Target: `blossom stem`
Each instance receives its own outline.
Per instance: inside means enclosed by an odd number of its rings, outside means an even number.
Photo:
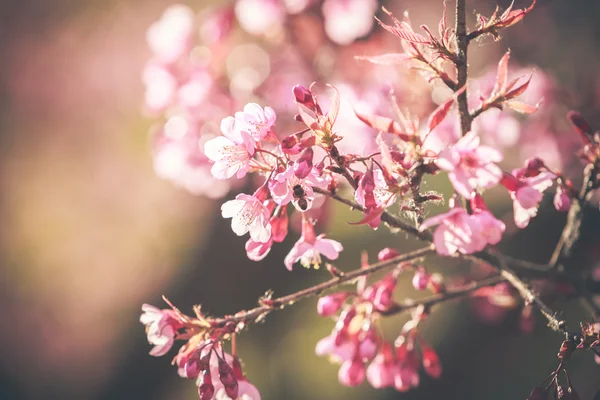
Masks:
[[[416,259],[435,252],[433,246],[428,246],[411,252],[405,253],[393,258],[351,271],[339,277],[335,277],[322,283],[280,298],[264,300],[260,306],[250,310],[240,312],[232,316],[228,316],[210,321],[216,326],[223,326],[228,323],[253,322],[261,320],[272,311],[281,309],[302,299],[318,295],[324,291],[355,280],[359,277],[369,275],[392,265]]]
[[[483,280],[472,282],[471,284],[458,288],[448,290],[442,293],[436,294],[421,300],[406,300],[401,303],[395,303],[389,310],[380,313],[384,315],[392,315],[421,306],[429,307],[455,298],[462,297],[481,288],[498,284],[507,280],[505,277],[498,275]]]
[[[583,209],[585,204],[589,199],[594,188],[592,179],[598,172],[593,164],[589,164],[584,171],[583,182],[578,196],[574,198],[570,209],[567,216],[567,221],[563,230],[560,238],[549,262],[550,268],[557,269],[560,265],[561,258],[569,256],[572,249],[579,237],[582,219],[583,219]]]

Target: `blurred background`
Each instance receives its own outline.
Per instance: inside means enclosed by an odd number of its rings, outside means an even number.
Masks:
[[[328,278],[326,271],[286,270],[281,261],[299,235],[293,233],[262,262],[248,261],[243,249],[246,238],[236,237],[218,211],[222,200],[191,194],[182,183],[159,178],[153,133],[165,118],[148,107],[142,72],[152,56],[145,33],[172,2],[165,0],[7,0],[0,2],[0,346],[0,399],[195,399],[195,385],[178,377],[169,357],[153,359],[139,316],[143,302],[161,306],[163,294],[186,313],[199,302],[209,314],[220,315],[251,307],[268,288],[280,296]],[[491,318],[479,318],[478,305],[469,300],[440,306],[424,325],[423,334],[441,355],[444,373],[437,381],[422,376],[421,386],[407,393],[374,389],[365,384],[356,390],[338,384],[337,367],[313,354],[316,341],[330,333],[334,321],[318,318],[314,299],[268,317],[241,336],[238,347],[249,379],[259,388],[264,399],[522,399],[558,364],[555,356],[560,340],[536,314],[533,332],[526,334],[519,326],[521,307],[500,311]],[[294,132],[291,87],[299,83],[307,86],[314,80],[337,83],[352,101],[374,103],[368,85],[395,85],[404,105],[425,118],[438,102],[423,80],[393,67],[360,63],[352,57],[401,50],[397,39],[368,22],[312,4],[299,14],[286,1],[287,16],[278,15],[275,29],[233,25],[226,39],[213,30],[198,54],[205,61],[210,52],[212,79],[229,93],[213,124],[253,99],[278,111],[277,127],[288,134]],[[507,150],[505,169],[517,167],[528,157],[539,155],[577,180],[581,166],[573,156],[580,142],[563,117],[568,109],[579,109],[593,125],[600,128],[600,3],[596,0],[539,0],[535,10],[518,25],[502,33],[502,42],[486,38],[471,46],[471,73],[484,86],[502,53],[510,47],[515,70],[536,69],[529,103],[545,98],[538,117],[488,120],[488,142]],[[500,247],[510,254],[541,263],[547,260],[561,231],[565,215],[555,211],[548,195],[538,216],[524,232],[511,229],[511,203],[505,192],[492,190],[486,200],[512,231]],[[404,235],[345,224],[361,217],[327,202],[330,218],[326,222],[328,236],[345,244],[337,266],[345,271],[358,267],[360,250],[367,249],[374,260],[378,251],[387,245],[405,251],[418,246]],[[582,399],[591,399],[600,388],[600,369],[589,355],[577,355],[570,363],[569,374]],[[441,0],[383,1],[398,17],[408,8],[415,28],[424,23],[435,28],[442,12]],[[589,266],[599,262],[600,219],[596,208],[589,210],[574,263]],[[215,10],[227,10],[233,3],[201,0],[186,2],[198,15],[200,25]],[[572,326],[588,316],[576,301],[556,303]],[[449,281],[468,267],[435,259],[430,271],[442,271]],[[506,0],[469,1],[469,8],[489,16],[496,5],[509,6]],[[387,337],[393,341],[407,316],[386,320]],[[399,298],[416,296],[407,275],[396,290]],[[427,186],[451,192],[446,177],[436,177]],[[515,8],[527,7],[530,2],[516,0]],[[343,30],[366,24],[359,33]],[[323,15],[333,26],[323,28]],[[476,13],[469,13],[472,28]]]

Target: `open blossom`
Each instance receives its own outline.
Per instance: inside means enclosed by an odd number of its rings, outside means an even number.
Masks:
[[[516,226],[520,228],[525,228],[529,223],[531,219],[537,215],[539,204],[543,197],[543,192],[547,189],[552,186],[555,178],[555,174],[548,172],[541,172],[535,176],[530,177],[522,176],[518,178],[505,173],[502,183],[509,191],[512,201],[513,199],[514,218]],[[515,175],[519,176],[518,170],[514,170]]]
[[[365,218],[358,223],[367,223],[372,229],[377,229],[381,220],[381,216],[385,209],[391,205],[395,201],[396,197],[394,193],[390,192],[381,169],[375,169],[371,167],[365,173],[360,180],[359,185],[355,193],[355,199],[364,209]]]
[[[173,345],[175,333],[182,325],[176,317],[173,311],[168,309],[162,310],[145,303],[142,307],[143,313],[140,318],[140,322],[146,326],[147,336],[149,343],[155,346],[149,353],[154,356],[161,356],[167,353]]]
[[[487,207],[481,195],[477,194],[471,198],[471,207],[473,211],[471,218],[480,228],[479,233],[488,244],[495,244],[499,243],[506,228],[504,223],[494,217]]]
[[[238,236],[242,236],[249,232],[252,240],[256,242],[267,243],[271,237],[270,213],[266,206],[263,204],[267,194],[264,185],[252,195],[242,194],[237,195],[235,199],[228,201],[222,205],[221,209],[223,218],[232,218],[231,228]]]
[[[315,198],[313,187],[326,187],[330,180],[325,176],[320,176],[320,171],[313,167],[308,175],[303,179],[298,179],[291,164],[286,170],[275,175],[269,182],[269,186],[273,200],[278,204],[282,206],[292,202],[298,211],[303,212],[310,209]]]
[[[317,269],[321,263],[321,254],[329,259],[334,260],[338,258],[339,254],[343,249],[342,243],[329,239],[325,239],[323,234],[315,237],[314,227],[308,220],[304,219],[302,227],[302,235],[285,258],[284,263],[288,270],[292,270],[292,265],[298,261],[305,267],[309,269],[312,265]]]
[[[189,50],[194,31],[194,13],[190,8],[184,5],[173,5],[166,9],[161,17],[158,21],[151,25],[146,34],[146,38],[149,45],[156,58],[160,61],[166,63],[174,63]]]
[[[452,255],[458,252],[465,254],[470,254],[481,250],[485,247],[487,243],[485,239],[480,233],[480,227],[477,220],[472,218],[463,207],[454,207],[447,212],[433,217],[423,222],[419,229],[421,231],[433,226],[439,225],[434,232],[434,242],[437,252],[441,255]]]
[[[228,179],[235,175],[238,179],[244,177],[248,171],[250,162],[254,154],[255,148],[254,140],[250,137],[249,133],[241,129],[240,123],[236,123],[234,117],[226,117],[221,124],[221,131],[224,136],[220,136],[207,141],[204,146],[205,155],[214,162],[211,172],[216,179]]]
[[[480,146],[480,139],[475,132],[471,131],[461,138],[452,146],[444,150],[440,153],[436,163],[441,169],[448,171],[450,180],[455,190],[464,197],[469,198],[476,188],[489,188],[497,184],[502,179],[502,170],[494,163],[502,160],[502,155],[496,150],[487,146]]]
[[[243,129],[250,133],[256,140],[260,140],[266,137],[271,132],[276,120],[276,113],[272,108],[267,106],[263,108],[259,105],[255,103],[249,103],[244,106],[243,112],[236,112],[235,119],[241,122]]]
[[[173,115],[167,121],[164,126],[155,133],[153,145],[153,158],[154,170],[159,177],[170,181],[196,195],[204,195],[210,198],[219,198],[224,196],[232,186],[230,182],[216,179],[211,175],[211,161],[202,153],[201,143],[208,138],[199,136],[198,122],[192,121],[189,117],[181,115]]]

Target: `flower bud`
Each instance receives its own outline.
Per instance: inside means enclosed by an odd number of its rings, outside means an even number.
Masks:
[[[527,175],[530,176],[534,176],[538,174],[539,174],[540,170],[541,169],[545,167],[544,163],[541,159],[537,157],[532,157],[534,158],[527,159],[525,163],[527,170]]]
[[[434,293],[442,293],[446,291],[445,283],[444,282],[443,277],[440,273],[435,273],[430,276],[428,284],[429,289]]]
[[[428,287],[430,280],[431,277],[426,271],[423,267],[419,267],[415,273],[412,280],[412,284],[415,289],[420,291],[424,290]]]
[[[305,150],[302,154],[296,161],[293,167],[294,173],[297,178],[302,179],[306,178],[310,174],[311,170],[312,172],[314,151],[311,146]]]
[[[201,364],[197,358],[192,357],[184,364],[185,377],[189,379],[196,379],[199,375],[201,371]]]
[[[388,275],[381,280],[379,287],[376,292],[375,296],[373,300],[373,304],[377,310],[387,310],[392,306],[393,302],[393,293],[395,289],[397,283],[397,279],[392,275]]]
[[[284,138],[281,142],[281,147],[282,151],[286,154],[292,155],[299,154],[301,150],[300,141],[296,134],[292,134]]]
[[[272,236],[272,240],[279,243],[283,242],[288,233],[289,218],[285,207],[282,207],[278,214],[272,216],[270,220]]]
[[[301,85],[295,85],[293,88],[293,94],[296,102],[314,111],[315,109],[315,105],[314,100],[312,94],[309,89]]]
[[[322,297],[318,300],[317,309],[319,315],[323,317],[328,317],[334,315],[341,307],[347,298],[350,293],[344,292],[336,293]]]
[[[346,386],[353,387],[360,385],[364,381],[365,377],[365,367],[361,360],[356,359],[347,360],[342,364],[338,373],[338,378],[340,383]]]
[[[381,261],[385,261],[396,257],[400,254],[397,250],[388,247],[381,250],[378,254],[378,260]]]
[[[565,212],[569,210],[571,205],[571,200],[566,191],[561,187],[563,186],[558,186],[553,200],[554,205],[557,211]]]
[[[369,383],[375,388],[382,388],[392,386],[394,383],[394,367],[393,363],[386,363],[385,358],[383,354],[379,354],[373,361],[369,366],[366,371],[366,376]]]
[[[198,392],[200,400],[210,400],[213,398],[215,391],[214,385],[212,383],[210,369],[205,369],[203,375],[202,384],[198,388]]]
[[[423,366],[427,374],[436,379],[440,377],[442,372],[441,364],[438,356],[436,352],[432,348],[428,347],[421,346]]]

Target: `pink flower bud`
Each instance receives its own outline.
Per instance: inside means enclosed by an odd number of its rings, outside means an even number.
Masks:
[[[438,273],[435,273],[430,276],[429,281],[429,289],[434,293],[442,293],[446,291],[446,287],[442,275]]]
[[[360,385],[364,381],[365,377],[365,366],[361,361],[357,359],[347,360],[342,364],[338,373],[338,378],[340,383],[346,386],[353,387]]]
[[[225,386],[230,385],[234,385],[237,381],[233,373],[233,370],[225,360],[219,358],[218,368],[219,372],[219,379]]]
[[[200,400],[209,400],[213,398],[215,391],[214,385],[212,383],[210,369],[205,369],[203,375],[202,384],[198,388],[198,392]]]
[[[438,356],[436,352],[432,348],[428,347],[421,346],[423,366],[427,374],[436,379],[440,377],[442,372],[441,364]]]
[[[419,383],[419,376],[417,370],[411,368],[405,365],[397,366],[394,376],[394,385],[397,391],[406,392],[412,387],[417,387]]]
[[[347,298],[350,293],[344,292],[336,293],[322,297],[318,300],[317,309],[319,315],[323,317],[328,317],[334,315],[341,307]]]
[[[302,179],[306,178],[310,174],[311,170],[312,172],[314,151],[311,146],[305,150],[300,157],[296,161],[293,167],[294,173],[297,178]]]
[[[541,168],[546,167],[544,163],[540,158],[536,157],[532,157],[534,158],[527,159],[525,163],[527,170],[527,175],[532,176],[534,176],[538,174]]]
[[[275,242],[282,243],[288,233],[289,218],[285,207],[282,207],[277,215],[273,215],[270,220],[271,228],[271,239]]]
[[[393,363],[386,363],[383,355],[379,354],[369,366],[366,371],[366,376],[369,383],[375,388],[380,388],[389,387],[394,384],[394,372],[395,372]]]
[[[184,369],[186,378],[191,379],[196,379],[199,375],[202,369],[201,370],[201,365],[198,359],[192,358],[186,362],[184,366]]]
[[[388,275],[380,281],[380,285],[377,291],[373,300],[373,305],[379,310],[386,310],[393,305],[393,293],[395,289],[397,283],[397,279],[392,275]]]
[[[313,111],[315,110],[315,106],[314,99],[310,90],[305,87],[301,85],[295,85],[293,88],[293,94],[296,102],[308,108]]]
[[[427,288],[430,281],[431,276],[427,273],[425,269],[421,267],[419,267],[415,273],[412,280],[412,284],[415,289],[421,291],[426,289]]]
[[[392,248],[383,248],[378,254],[378,260],[381,261],[385,261],[396,257],[400,254],[399,253],[398,251]]]
[[[565,212],[569,210],[571,205],[571,200],[566,191],[561,187],[563,186],[558,186],[553,201],[555,207],[557,211]]]
[[[504,173],[502,178],[500,182],[502,186],[504,186],[507,190],[511,192],[515,192],[517,190],[519,182],[518,181],[513,175],[506,173]]]
[[[281,141],[281,148],[284,153],[291,155],[299,154],[301,150],[300,141],[297,135],[293,134],[286,137]]]

